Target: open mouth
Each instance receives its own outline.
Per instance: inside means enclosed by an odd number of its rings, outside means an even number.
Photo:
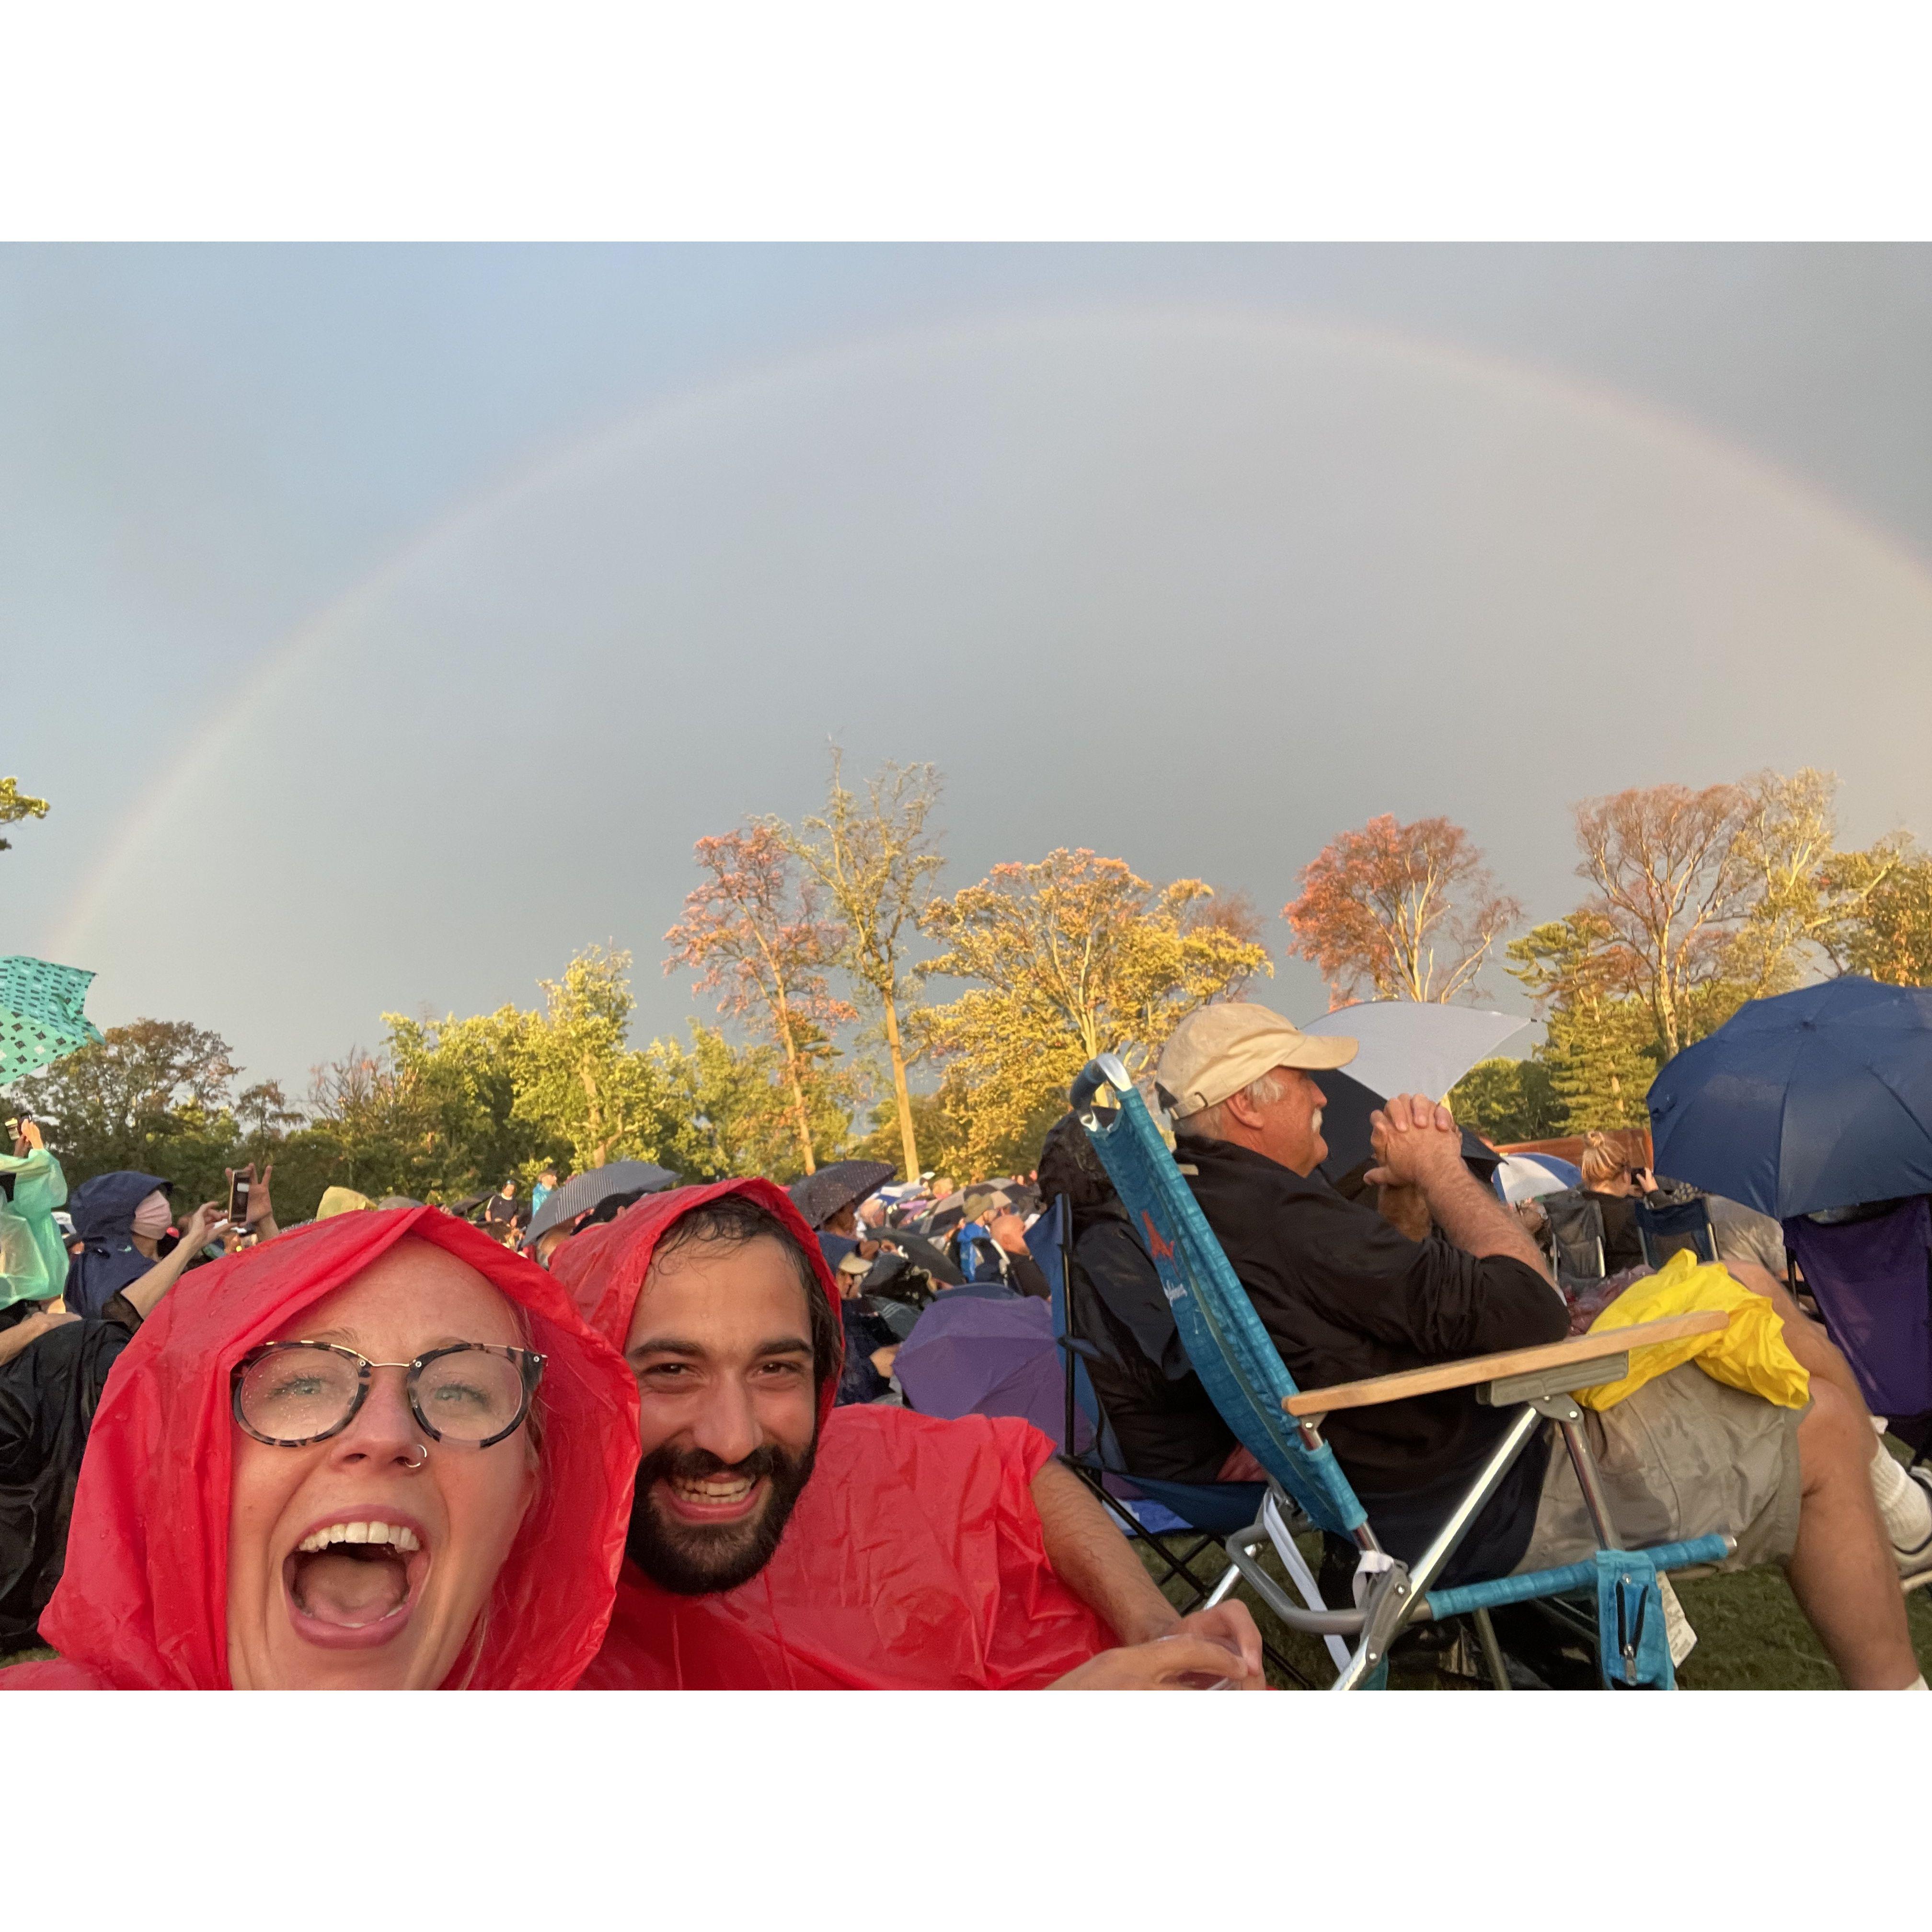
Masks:
[[[727,1472],[700,1478],[668,1475],[659,1478],[654,1488],[674,1515],[692,1522],[718,1522],[737,1520],[751,1514],[758,1504],[769,1480],[761,1474],[755,1476]]]
[[[317,1524],[284,1561],[284,1578],[292,1623],[299,1635],[326,1648],[361,1648],[388,1642],[406,1626],[433,1560],[424,1531],[414,1521],[373,1516]]]

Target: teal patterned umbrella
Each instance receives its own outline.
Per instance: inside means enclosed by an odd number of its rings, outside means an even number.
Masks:
[[[0,957],[0,1085],[47,1064],[104,1037],[82,1012],[86,991],[94,975],[92,972],[22,956]]]

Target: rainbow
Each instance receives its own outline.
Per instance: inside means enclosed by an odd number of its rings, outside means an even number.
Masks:
[[[463,498],[293,630],[265,645],[252,671],[122,819],[68,903],[47,946],[57,956],[83,956],[89,930],[154,828],[260,708],[290,685],[349,621],[374,608],[439,545],[626,445],[642,442],[793,385],[862,370],[869,364],[1036,338],[1090,340],[1096,330],[1174,330],[1277,346],[1340,347],[1452,379],[1536,398],[1588,419],[1610,434],[1646,439],[1672,454],[1718,467],[1786,503],[1864,553],[1876,568],[1907,574],[1932,609],[1932,566],[1901,538],[1856,515],[1835,499],[1740,444],[1612,389],[1539,366],[1373,327],[1262,316],[1238,310],[1151,309],[1006,319],[883,335],[776,362],[670,394],[625,418],[545,451],[514,472]]]

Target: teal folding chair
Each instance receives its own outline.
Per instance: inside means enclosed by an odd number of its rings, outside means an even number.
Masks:
[[[1705,1312],[1304,1394],[1290,1377],[1120,1058],[1108,1054],[1088,1063],[1073,1085],[1071,1102],[1154,1259],[1189,1358],[1222,1418],[1271,1478],[1259,1516],[1226,1544],[1234,1567],[1286,1626],[1324,1638],[1340,1669],[1334,1689],[1385,1688],[1390,1646],[1413,1623],[1471,1616],[1496,1687],[1509,1688],[1507,1668],[1488,1614],[1495,1607],[1587,1592],[1594,1594],[1601,1676],[1611,1688],[1675,1688],[1659,1577],[1666,1571],[1719,1562],[1736,1550],[1735,1538],[1724,1534],[1632,1551],[1618,1540],[1574,1394],[1628,1374],[1630,1348],[1723,1328],[1728,1316]],[[1472,1484],[1412,1568],[1384,1551],[1319,1424],[1330,1410],[1370,1406],[1449,1387],[1469,1387],[1478,1401],[1519,1410]],[[1558,1423],[1600,1546],[1590,1561],[1441,1588],[1432,1587],[1504,1474],[1546,1419]],[[1327,1607],[1291,1533],[1297,1510],[1318,1528],[1352,1543],[1358,1554],[1352,1607]],[[1302,1598],[1298,1604],[1257,1559],[1271,1545]]]

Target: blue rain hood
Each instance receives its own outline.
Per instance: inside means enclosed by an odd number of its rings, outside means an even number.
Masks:
[[[72,1258],[64,1293],[67,1306],[86,1318],[97,1318],[113,1296],[146,1272],[154,1262],[133,1246],[130,1222],[141,1202],[157,1190],[171,1196],[174,1184],[160,1177],[120,1170],[93,1178],[72,1191],[68,1205],[76,1235],[86,1243],[82,1252]]]

